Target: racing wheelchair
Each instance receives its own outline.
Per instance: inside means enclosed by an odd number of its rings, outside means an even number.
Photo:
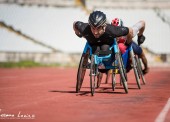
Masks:
[[[142,65],[140,59],[136,53],[135,55],[132,47],[132,44],[130,44],[126,50],[126,51],[122,56],[123,61],[124,65],[126,68],[127,73],[132,69],[133,69],[137,85],[140,90],[141,88],[140,79],[142,80],[143,84],[146,84],[146,82],[142,69]],[[108,83],[108,80],[110,76],[110,74],[112,74],[112,76],[115,76],[116,73],[112,71],[111,72],[111,73],[107,73],[106,80],[105,82]],[[115,88],[115,84],[116,84],[115,79],[113,84],[114,86],[113,88]]]
[[[137,54],[134,54],[133,47],[131,43],[129,47],[128,45],[127,51],[122,55],[128,55],[126,53],[130,52],[129,53],[128,57],[129,56],[130,56],[129,59],[131,59],[131,65],[129,71],[132,67],[133,68],[137,84],[139,89],[141,88],[140,85],[140,78],[142,80],[143,84],[146,84],[146,82],[142,69],[141,59],[139,58]],[[123,63],[127,63],[128,59],[125,60],[127,61]],[[126,56],[122,56],[123,58]],[[126,67],[129,68],[129,66]],[[123,61],[125,61],[124,59]]]
[[[141,59],[137,56],[139,55],[134,55],[134,59],[136,63],[138,75],[139,76],[139,80],[140,78],[145,86],[146,82],[142,69],[143,69],[142,66]],[[140,46],[140,45],[139,44],[139,46]]]
[[[120,75],[121,81],[121,82],[123,85],[126,94],[128,91],[127,79],[126,70],[124,65],[123,60],[118,47],[116,39],[114,39],[113,42],[113,44],[108,51],[101,51],[101,50],[94,54],[92,54],[92,48],[87,41],[83,51],[79,65],[77,73],[77,77],[76,90],[77,94],[80,91],[84,78],[86,71],[86,69],[90,69],[90,75],[89,73],[90,79],[90,86],[91,94],[93,97],[96,88],[99,87],[101,81],[103,70],[111,70],[109,69],[117,70]],[[115,80],[114,75],[113,73],[112,80],[112,87],[114,90],[115,84]],[[89,61],[90,58],[90,63]]]

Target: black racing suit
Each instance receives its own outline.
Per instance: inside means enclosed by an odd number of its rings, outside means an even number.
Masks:
[[[95,38],[92,32],[91,31],[90,25],[87,23],[79,22],[79,21],[75,23],[75,27],[80,33],[88,42],[92,48],[92,52],[93,54],[97,52],[98,50],[102,50],[105,51],[109,50],[109,47],[113,45],[113,42],[114,38],[127,35],[129,33],[129,29],[126,27],[113,26],[109,24],[107,24],[104,34],[99,37],[100,38]],[[104,72],[106,73],[109,70],[102,69],[98,71],[105,73]]]
[[[92,48],[93,52],[92,50],[93,53],[100,49],[103,50],[107,50],[113,43],[114,38],[117,37],[124,36],[128,34],[129,33],[129,29],[126,27],[112,26],[114,25],[107,24],[104,34],[99,37],[100,38],[95,38],[91,31],[90,26],[88,23],[84,23],[79,21],[75,23],[76,27],[76,28],[80,33],[88,42]]]

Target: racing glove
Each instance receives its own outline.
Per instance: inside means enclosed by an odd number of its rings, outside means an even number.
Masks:
[[[139,46],[140,45],[145,41],[145,36],[143,35],[139,36],[138,37],[137,41]]]
[[[76,33],[77,36],[81,38],[82,36],[79,32],[79,34]]]
[[[78,27],[81,26],[82,23],[78,21],[75,23],[75,29],[78,30]],[[77,32],[76,35],[81,38],[82,36],[83,35],[79,32]]]

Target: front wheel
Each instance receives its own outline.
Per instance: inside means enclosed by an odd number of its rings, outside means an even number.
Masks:
[[[118,64],[119,68],[120,78],[124,88],[126,94],[127,92],[128,94],[128,89],[127,80],[127,76],[126,71],[124,67],[124,66],[121,55],[118,53],[116,55],[116,59],[118,60]]]
[[[143,84],[146,84],[146,81],[144,75],[142,71],[142,67],[140,59],[136,56],[135,59],[136,57],[137,67],[139,73],[139,77],[143,79],[142,80]]]
[[[77,93],[80,91],[84,78],[86,71],[86,69],[88,62],[89,53],[88,52],[85,54],[83,53],[81,57],[81,60],[80,61],[78,70],[77,75],[76,92]]]
[[[98,68],[97,70],[97,65],[95,64],[94,55],[91,56],[91,61],[90,74],[90,85],[91,93],[92,97],[94,94],[97,82],[97,77],[98,73],[97,75],[98,71],[97,73]]]
[[[137,62],[133,56],[132,58],[133,68],[136,80],[138,88],[141,89],[140,81],[139,77],[139,73],[137,69]]]

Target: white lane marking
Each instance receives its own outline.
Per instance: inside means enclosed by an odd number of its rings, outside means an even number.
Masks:
[[[170,108],[170,98],[169,98],[166,104],[157,118],[156,118],[155,122],[164,122],[167,114]]]

